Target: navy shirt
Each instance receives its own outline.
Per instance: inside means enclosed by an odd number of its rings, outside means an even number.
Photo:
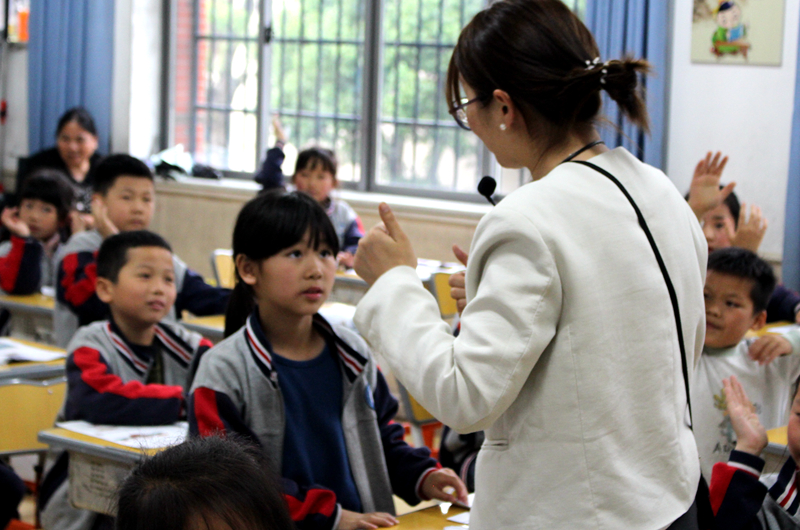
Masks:
[[[319,485],[334,491],[338,502],[344,509],[361,512],[362,506],[350,468],[341,422],[343,391],[342,377],[335,349],[326,346],[319,356],[309,361],[293,361],[273,353],[273,359],[283,397],[286,416],[282,464],[282,476],[304,486]]]

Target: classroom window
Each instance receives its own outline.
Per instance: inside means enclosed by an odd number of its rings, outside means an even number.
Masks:
[[[291,175],[297,149],[317,144],[333,148],[339,160],[338,176],[344,186],[358,189],[454,198],[475,198],[474,188],[482,175],[491,174],[498,178],[499,193],[509,192],[526,180],[527,171],[501,169],[475,136],[460,129],[449,114],[443,94],[450,54],[461,29],[488,0],[176,0],[173,21],[173,60],[171,144],[183,143],[197,162],[250,177],[275,139],[270,123],[277,115],[293,147],[288,147],[284,172]],[[582,15],[586,0],[567,0],[569,6]]]

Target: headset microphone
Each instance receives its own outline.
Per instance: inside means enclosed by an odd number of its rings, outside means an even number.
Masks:
[[[478,192],[486,198],[493,206],[497,204],[495,202],[492,198],[492,196],[495,191],[497,184],[494,178],[490,176],[484,176],[480,181],[477,187]]]

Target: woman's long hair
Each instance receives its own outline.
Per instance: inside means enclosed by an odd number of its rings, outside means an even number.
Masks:
[[[318,203],[308,195],[297,192],[288,193],[282,190],[268,190],[246,203],[238,215],[233,234],[233,259],[242,254],[252,260],[259,261],[269,258],[282,250],[298,243],[309,232],[311,246],[317,250],[321,244],[326,244],[336,256],[339,250],[339,242],[334,228],[326,213]],[[255,307],[255,298],[252,288],[241,280],[237,268],[236,275],[236,284],[228,303],[225,320],[225,337],[229,336],[243,326]]]

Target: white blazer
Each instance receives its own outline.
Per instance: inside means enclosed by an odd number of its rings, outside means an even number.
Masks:
[[[434,301],[410,267],[396,267],[379,278],[359,304],[355,319],[358,329],[420,404],[457,432],[487,430],[476,471],[476,498],[469,526],[473,529],[657,529],[666,527],[691,507],[700,476],[697,448],[687,420],[685,390],[672,304],[656,259],[627,199],[608,178],[589,168],[569,162],[510,194],[479,223],[473,240],[466,277],[467,301],[459,337],[453,338]],[[591,159],[621,181],[638,204],[659,247],[677,293],[690,374],[702,350],[705,328],[703,290],[708,248],[696,217],[670,180],[661,171],[644,164],[620,147]]]

